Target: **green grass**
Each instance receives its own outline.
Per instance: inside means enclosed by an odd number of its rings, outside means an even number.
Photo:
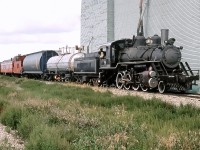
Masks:
[[[200,109],[194,107],[189,105],[177,107],[156,99],[145,100],[141,97],[123,96],[117,96],[113,95],[109,92],[95,92],[89,87],[82,88],[74,86],[67,86],[56,83],[48,84],[39,81],[20,78],[13,78],[0,76],[0,118],[2,123],[10,127],[19,131],[19,135],[26,141],[25,148],[30,149],[46,150],[61,149],[142,149],[199,149],[200,133]]]

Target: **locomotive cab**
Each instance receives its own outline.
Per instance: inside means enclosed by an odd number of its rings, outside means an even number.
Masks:
[[[133,46],[133,42],[132,39],[121,39],[123,40],[118,40],[106,45],[104,45],[99,48],[99,52],[98,52],[101,64],[100,62],[100,66],[102,67],[115,67],[116,65],[120,60],[120,51],[124,50],[127,47],[131,47]]]

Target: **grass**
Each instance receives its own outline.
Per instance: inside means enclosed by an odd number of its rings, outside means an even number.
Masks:
[[[56,83],[48,84],[39,81],[20,78],[16,78],[0,76],[0,118],[2,123],[14,129],[18,130],[20,136],[26,141],[25,149],[36,149],[40,150],[45,149],[92,149],[175,149],[199,149],[200,142],[200,109],[194,107],[189,105],[177,107],[156,99],[145,100],[141,97],[123,96],[117,96],[113,95],[109,92],[99,93],[101,92],[94,92],[90,87],[82,88],[68,85],[66,86]]]

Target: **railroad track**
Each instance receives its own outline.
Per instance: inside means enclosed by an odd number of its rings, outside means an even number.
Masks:
[[[189,94],[186,93],[182,94],[178,94],[179,96],[189,98],[193,98],[198,100],[199,102],[200,100],[200,94]]]

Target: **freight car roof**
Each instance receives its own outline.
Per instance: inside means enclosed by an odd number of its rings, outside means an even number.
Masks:
[[[26,56],[38,53],[49,51],[55,51],[57,54],[56,50],[43,50],[35,52],[27,54],[26,55]]]

